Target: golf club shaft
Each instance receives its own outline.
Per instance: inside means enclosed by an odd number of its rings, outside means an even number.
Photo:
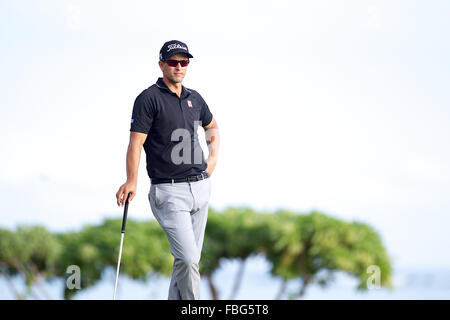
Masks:
[[[129,193],[126,200],[124,208],[124,211],[122,223],[121,237],[119,253],[118,262],[116,273],[115,285],[114,287],[113,300],[115,300],[116,296],[117,287],[120,268],[121,256],[122,252],[123,242],[125,231],[127,216],[127,215],[129,200],[131,193]]]
[[[118,264],[117,266],[115,282],[113,298],[114,301],[116,298],[116,293],[118,282],[119,273],[120,267],[121,257],[123,242],[124,237],[124,233],[122,231],[121,236],[120,246],[119,253]]]

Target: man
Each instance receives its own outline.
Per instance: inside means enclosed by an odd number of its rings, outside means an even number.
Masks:
[[[127,180],[116,193],[117,205],[123,206],[127,195],[131,192],[130,201],[135,197],[139,163],[142,146],[146,152],[147,172],[152,182],[148,196],[153,214],[165,232],[170,243],[170,250],[174,258],[173,271],[169,289],[168,299],[200,299],[200,283],[199,264],[207,218],[211,185],[210,178],[216,166],[219,148],[219,135],[218,126],[208,106],[199,93],[182,85],[191,56],[186,44],[176,40],[165,42],[160,51],[159,64],[163,77],[158,79],[156,83],[145,90],[136,98],[132,113],[130,139],[126,159]],[[204,128],[209,155],[206,161],[198,140],[197,129],[199,124]]]

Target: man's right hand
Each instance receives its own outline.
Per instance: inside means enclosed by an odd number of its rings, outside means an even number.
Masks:
[[[130,202],[134,197],[136,193],[137,185],[138,184],[131,182],[126,182],[121,186],[116,194],[116,197],[118,206],[124,206],[127,197],[130,192],[131,194],[129,200]]]

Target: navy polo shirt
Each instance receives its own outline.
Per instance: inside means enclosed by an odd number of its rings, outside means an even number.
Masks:
[[[207,165],[203,152],[198,140],[197,129],[199,125],[205,128],[211,121],[213,116],[204,100],[199,93],[194,90],[182,86],[182,92],[180,98],[166,86],[162,78],[158,78],[157,82],[139,94],[136,99],[133,107],[130,131],[140,132],[148,135],[144,145],[144,149],[146,153],[147,171],[150,178],[175,179],[199,174],[206,169]]]

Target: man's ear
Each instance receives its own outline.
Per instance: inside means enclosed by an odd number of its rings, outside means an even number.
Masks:
[[[158,63],[161,70],[162,72],[163,70],[163,64],[164,64],[160,59]]]

